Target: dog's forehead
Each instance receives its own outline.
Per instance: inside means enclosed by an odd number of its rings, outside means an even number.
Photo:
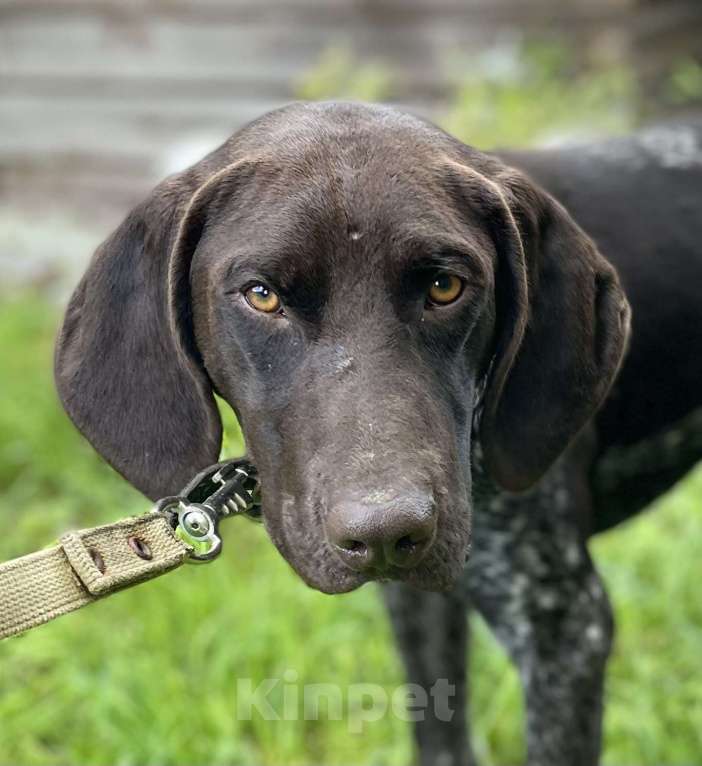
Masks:
[[[304,271],[333,269],[338,276],[349,267],[355,272],[362,266],[388,265],[402,267],[430,254],[446,251],[481,254],[492,250],[492,243],[484,224],[466,208],[461,208],[448,189],[444,188],[436,168],[426,173],[400,162],[393,164],[380,157],[352,167],[341,157],[311,165],[308,156],[287,164],[273,175],[263,172],[243,201],[235,196],[219,211],[217,223],[209,230],[218,237],[217,252],[226,258],[251,265],[261,265],[270,273],[298,269]]]
[[[230,220],[257,236],[293,243],[301,240],[308,243],[317,238],[337,242],[348,239],[380,242],[385,239],[412,240],[444,234],[455,237],[465,233],[467,222],[480,227],[479,219],[471,220],[469,205],[458,199],[451,186],[451,178],[444,172],[445,158],[438,154],[421,165],[413,161],[413,157],[395,147],[385,152],[375,149],[371,152],[356,141],[339,152],[320,151],[319,147],[308,147],[293,154],[275,155],[259,160],[260,169],[252,174],[247,193],[232,198],[219,214],[222,221]]]
[[[492,245],[484,223],[457,194],[455,182],[447,168],[457,159],[457,143],[435,127],[396,111],[347,105],[305,105],[269,115],[233,139],[237,157],[255,158],[244,187],[222,206],[208,232],[217,233],[218,245],[214,250],[222,256],[278,268],[324,269],[332,260],[337,271],[348,264],[355,269],[362,261],[376,265],[382,260],[403,263],[426,251],[445,249],[484,252]]]
[[[294,104],[263,116],[232,137],[228,143],[226,153],[229,159],[256,158],[264,166],[269,180],[275,174],[287,191],[302,184],[325,187],[325,192],[343,190],[347,193],[364,191],[378,202],[378,193],[385,197],[393,191],[432,184],[436,166],[447,160],[457,160],[466,147],[435,126],[411,115],[384,106],[340,103]]]
[[[316,147],[321,155],[325,153],[337,154],[345,152],[358,154],[357,149],[361,149],[360,156],[380,150],[386,151],[395,147],[406,153],[421,153],[442,147],[446,152],[456,148],[460,143],[431,123],[391,107],[376,105],[337,102],[321,103],[293,104],[262,116],[230,138],[231,150],[248,154],[254,154],[272,149],[289,159],[307,147]]]

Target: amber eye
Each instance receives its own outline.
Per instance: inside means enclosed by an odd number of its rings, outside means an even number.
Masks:
[[[433,277],[430,288],[428,292],[427,301],[429,305],[440,306],[444,306],[455,302],[460,296],[463,290],[464,284],[463,280],[456,276],[445,272],[440,272]]]
[[[244,295],[250,306],[258,311],[266,313],[274,313],[279,311],[281,307],[281,303],[277,294],[263,284],[258,283],[250,286],[245,290]]]

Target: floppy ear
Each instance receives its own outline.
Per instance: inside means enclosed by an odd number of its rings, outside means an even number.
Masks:
[[[211,386],[195,344],[190,319],[189,296],[190,261],[203,227],[208,203],[221,171],[203,184],[195,168],[162,183],[147,200],[135,208],[113,234],[99,248],[71,299],[56,343],[55,378],[60,398],[71,419],[98,452],[133,485],[153,499],[180,491],[195,471],[217,461],[221,443],[221,423]]]
[[[486,466],[495,480],[508,491],[523,491],[534,484],[575,437],[603,401],[619,369],[628,337],[630,310],[614,269],[560,204],[517,172],[506,169],[491,182],[502,198],[504,227],[512,230],[511,236],[504,236],[499,255],[496,292],[498,323],[496,353],[486,391],[480,434]]]

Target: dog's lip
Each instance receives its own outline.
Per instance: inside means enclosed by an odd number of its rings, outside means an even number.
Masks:
[[[373,580],[364,574],[355,571],[341,566],[332,574],[328,572],[321,576],[317,573],[311,576],[304,572],[299,570],[293,565],[296,572],[303,580],[307,585],[323,593],[330,595],[334,595],[346,593],[353,591]]]
[[[296,569],[306,584],[324,593],[332,595],[346,593],[353,591],[368,583],[385,584],[393,582],[403,582],[417,589],[433,592],[449,592],[455,585],[459,576],[448,578],[438,578],[426,577],[426,572],[419,572],[415,569],[405,570],[398,568],[393,572],[384,571],[380,574],[366,573],[359,573],[341,564],[334,576],[308,577]],[[343,572],[341,578],[337,575]]]
[[[309,571],[299,566],[300,562],[293,560],[288,563],[307,585],[327,594],[340,594],[350,592],[368,583],[382,583],[406,581],[412,580],[411,573],[413,571],[394,566],[388,569],[373,569],[361,572],[357,571],[346,565],[341,561],[335,562],[334,568],[324,571],[313,570]],[[432,583],[428,581],[424,586],[431,589]],[[325,540],[323,544],[329,546],[330,544]]]
[[[417,567],[406,569],[394,566],[388,569],[364,571],[355,570],[348,566],[336,556],[333,545],[322,533],[316,543],[327,549],[333,564],[327,568],[310,566],[310,562],[292,555],[293,545],[289,546],[271,534],[272,539],[291,568],[308,586],[323,593],[332,595],[351,592],[368,583],[404,582],[421,590],[436,592],[445,592],[451,589],[458,577],[443,577],[424,566],[424,561]],[[316,537],[313,526],[322,527],[323,523],[322,503],[315,497],[305,503],[296,504],[297,509],[302,505],[307,507],[312,523],[306,538],[309,544],[309,536]],[[437,511],[441,519],[448,511],[441,492],[437,492]],[[291,517],[284,518],[282,528],[288,543],[289,522]],[[299,527],[296,523],[294,537],[299,537]],[[262,518],[267,521],[266,509],[264,505]],[[439,534],[438,527],[435,536]]]
[[[458,575],[446,578],[435,576],[425,568],[418,568],[405,569],[394,567],[388,570],[359,572],[345,565],[340,561],[332,568],[321,571],[315,568],[309,569],[293,558],[288,560],[288,564],[306,585],[322,593],[330,595],[338,595],[351,592],[369,583],[383,584],[393,582],[404,582],[418,589],[433,592],[446,592],[451,590],[458,579]]]
[[[444,592],[451,590],[457,581],[459,575],[447,578],[432,576],[431,571],[421,567],[417,567],[406,569],[394,566],[388,569],[372,569],[360,572],[351,568],[339,560],[334,570],[321,573],[317,572],[309,576],[292,564],[295,570],[307,584],[322,592],[330,594],[338,594],[352,591],[368,583],[384,584],[394,582],[404,582],[421,590]]]

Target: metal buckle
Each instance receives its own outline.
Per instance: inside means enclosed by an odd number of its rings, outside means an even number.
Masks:
[[[180,503],[177,507],[177,518],[176,535],[193,548],[188,560],[194,563],[200,563],[209,561],[217,557],[221,551],[222,541],[218,533],[218,519],[206,505]]]
[[[245,515],[255,520],[260,519],[260,489],[255,467],[243,459],[238,459],[213,465],[199,473],[184,489],[180,495],[163,499],[158,502],[155,509],[166,516],[175,530],[176,535],[192,548],[189,559],[193,564],[211,561],[218,556],[222,548],[222,541],[219,535],[219,520],[234,515]]]

